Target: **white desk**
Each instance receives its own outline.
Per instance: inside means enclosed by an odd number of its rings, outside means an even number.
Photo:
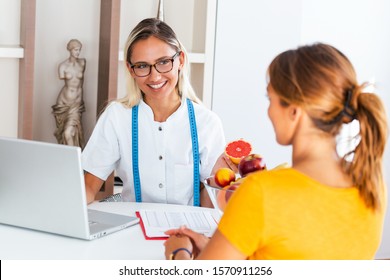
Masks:
[[[139,224],[119,231],[98,239],[90,241],[81,240],[73,238],[11,226],[0,224],[0,259],[16,260],[17,259],[37,259],[41,260],[48,259],[76,260],[85,259],[93,260],[94,259],[134,259],[138,260],[155,259],[165,259],[163,241],[161,240],[145,240],[143,233]],[[146,203],[116,202],[94,202],[88,208],[121,214],[128,214],[135,215],[135,211],[143,209],[183,210],[187,209],[194,210],[207,210],[213,212],[213,216],[218,216],[217,210],[212,209],[177,205]]]

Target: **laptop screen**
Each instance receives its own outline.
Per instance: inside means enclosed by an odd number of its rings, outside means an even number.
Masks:
[[[23,227],[86,239],[89,234],[86,199],[83,172],[80,159],[81,149],[77,147],[11,138],[0,138],[0,223]]]

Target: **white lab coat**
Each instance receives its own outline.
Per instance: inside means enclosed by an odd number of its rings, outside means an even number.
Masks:
[[[188,205],[193,205],[193,159],[191,135],[187,107],[187,103],[183,100],[180,107],[164,122],[155,122],[151,108],[142,100],[139,105],[138,114],[139,169],[141,185],[142,202],[166,203]],[[132,109],[125,108],[122,104],[115,102],[108,106],[100,117],[88,142],[82,154],[82,164],[84,170],[104,180],[116,169],[116,175],[123,179],[123,186],[122,197],[124,201],[135,201],[132,165]],[[193,103],[196,121],[200,156],[200,176],[201,182],[208,177],[217,159],[223,151],[226,143],[221,122],[218,116],[213,112],[201,105]]]

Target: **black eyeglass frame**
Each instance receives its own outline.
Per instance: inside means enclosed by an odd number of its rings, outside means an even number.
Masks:
[[[132,70],[137,77],[145,77],[150,75],[152,67],[154,67],[157,72],[162,74],[170,72],[173,68],[173,65],[176,58],[180,55],[182,51],[178,51],[170,58],[166,59],[162,59],[151,65],[152,64],[142,63],[143,64],[147,64],[145,65],[149,66],[149,70],[148,74],[144,75],[138,75],[134,69],[134,67],[138,65],[139,64],[133,64],[129,63]],[[159,62],[166,61],[166,60],[170,60],[171,62],[171,66],[172,66],[169,70],[162,72],[158,70],[156,66]]]

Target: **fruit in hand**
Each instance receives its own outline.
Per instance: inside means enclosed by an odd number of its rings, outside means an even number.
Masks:
[[[266,165],[264,160],[263,157],[257,154],[251,154],[241,159],[238,166],[239,174],[243,177],[252,172],[260,170],[266,170]]]
[[[224,188],[219,190],[216,198],[218,206],[221,211],[224,211],[228,201],[233,193],[239,186],[241,182],[242,178],[237,179],[239,180],[233,182],[229,185],[225,186]]]
[[[247,156],[247,155],[251,154],[252,150],[252,147],[250,143],[242,139],[238,139],[240,140],[233,141],[227,144],[225,148],[225,154],[229,157],[231,161],[237,165],[243,157]]]
[[[219,168],[216,172],[214,176],[215,183],[219,186],[222,187],[224,187],[235,181],[236,177],[236,175],[234,171],[228,168]]]
[[[228,201],[235,190],[240,186],[242,179],[243,178],[238,179],[237,181],[233,182],[228,186],[224,187],[224,190],[226,190],[225,195],[225,201],[228,202]]]

